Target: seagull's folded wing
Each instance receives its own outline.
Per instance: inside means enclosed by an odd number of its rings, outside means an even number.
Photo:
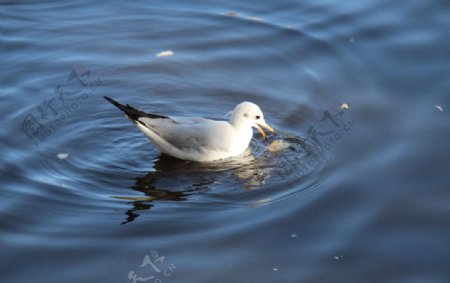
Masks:
[[[170,117],[170,119],[156,119],[144,117],[141,117],[137,120],[158,135],[164,140],[180,150],[192,150],[200,152],[209,151],[228,151],[229,147],[233,140],[234,135],[234,131],[232,127],[228,122],[211,120],[203,118],[181,117]]]

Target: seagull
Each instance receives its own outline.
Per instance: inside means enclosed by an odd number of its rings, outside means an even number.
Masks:
[[[109,97],[103,97],[125,113],[125,114],[150,140],[160,152],[179,159],[201,162],[207,162],[230,158],[239,156],[248,148],[253,135],[252,127],[256,128],[263,137],[267,140],[267,136],[262,127],[274,134],[274,129],[265,122],[263,114],[261,110],[256,104],[249,102],[243,102],[237,105],[232,112],[230,120],[226,121],[213,120],[200,117],[172,117],[149,113],[138,110],[129,105],[123,105]]]

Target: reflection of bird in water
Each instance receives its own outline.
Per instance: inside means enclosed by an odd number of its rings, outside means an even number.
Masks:
[[[214,163],[201,163],[181,160],[162,154],[155,164],[154,170],[141,177],[136,178],[135,184],[131,188],[136,191],[143,193],[145,196],[116,196],[113,198],[129,201],[133,207],[126,212],[127,218],[122,224],[130,223],[139,216],[138,211],[151,209],[156,202],[165,201],[183,201],[188,200],[190,196],[205,193],[213,184],[228,186],[232,187],[237,185],[246,189],[255,189],[264,184],[265,180],[269,175],[269,170],[263,166],[263,160],[254,157],[249,150],[238,160],[230,160],[226,162]]]
[[[273,133],[273,129],[265,122],[263,114],[261,110],[256,104],[249,102],[243,102],[237,105],[232,112],[230,121],[220,121],[197,117],[169,117],[140,111],[128,105],[123,105],[108,97],[104,97],[110,102],[126,114],[126,115],[151,141],[158,149],[162,153],[181,159],[202,162],[212,161],[240,156],[248,147],[253,135],[252,127],[256,128],[266,139],[266,135],[262,128],[264,128]]]

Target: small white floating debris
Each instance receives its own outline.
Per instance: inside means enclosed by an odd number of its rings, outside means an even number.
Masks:
[[[256,208],[261,207],[265,205],[270,203],[271,201],[270,197],[265,199],[261,199],[254,202],[249,205],[252,208]],[[260,183],[262,182],[257,183],[256,181],[254,185],[262,184]]]
[[[246,18],[249,20],[256,21],[257,22],[261,22],[262,20],[260,18],[251,16]]]
[[[349,109],[349,105],[346,103],[342,103],[340,106],[341,110],[342,109],[348,110]]]
[[[342,258],[339,256],[334,256],[335,261],[336,260],[340,260]]]
[[[297,238],[297,234],[291,234],[290,237],[293,238]]]
[[[444,110],[443,107],[439,105],[435,105],[436,108],[441,112],[445,111]]]
[[[281,140],[276,140],[272,142],[267,148],[270,152],[276,152],[281,151],[289,147],[289,142],[288,142]]]
[[[69,156],[69,154],[67,153],[60,153],[56,155],[56,157],[62,160],[64,160],[68,158]]]
[[[273,271],[278,271],[280,269],[277,268],[273,268]]]
[[[350,37],[349,40],[350,43],[354,43],[355,41],[356,40],[352,37]]]
[[[155,56],[159,58],[162,57],[173,56],[174,54],[174,52],[170,50],[165,50],[167,51],[163,51],[156,54]]]

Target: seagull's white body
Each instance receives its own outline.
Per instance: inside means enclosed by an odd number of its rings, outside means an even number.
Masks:
[[[236,127],[225,121],[218,121],[201,118],[196,118],[170,117],[170,119],[153,119],[144,117],[139,119],[142,123],[137,123],[137,127],[146,135],[161,152],[180,159],[204,162],[238,156],[243,153],[248,146],[253,134],[252,128]]]
[[[265,122],[260,108],[255,104],[248,102],[244,102],[237,105],[232,114],[230,121],[220,121],[196,117],[170,117],[147,113],[135,109],[128,105],[124,106],[109,98],[105,98],[123,111],[162,153],[181,159],[202,162],[212,161],[239,156],[248,148],[253,135],[252,127],[255,127],[265,136],[260,127],[261,126],[273,131]]]

